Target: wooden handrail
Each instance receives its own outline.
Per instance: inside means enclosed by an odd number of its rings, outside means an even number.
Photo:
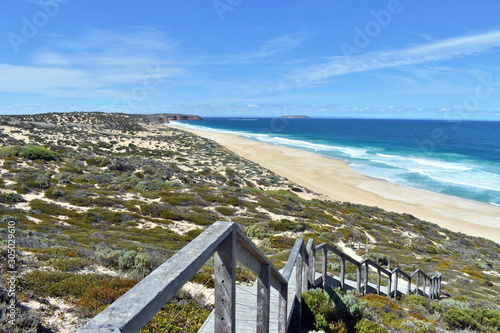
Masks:
[[[360,292],[367,293],[368,285],[368,265],[374,267],[377,271],[377,282],[376,289],[378,294],[380,294],[380,286],[381,274],[385,274],[388,278],[388,282],[387,291],[390,296],[396,296],[398,292],[398,279],[400,275],[408,280],[408,282],[406,294],[412,293],[411,286],[413,277],[417,275],[415,292],[419,294],[420,276],[424,277],[424,284],[423,289],[424,295],[427,288],[426,283],[429,282],[430,289],[429,294],[429,298],[439,298],[441,290],[441,273],[436,273],[434,277],[430,277],[419,269],[410,275],[398,267],[390,271],[378,264],[367,258],[360,262],[331,245],[326,243],[322,243],[316,247],[316,251],[323,250],[323,258],[322,269],[323,285],[325,285],[327,276],[327,265],[328,251],[333,253],[341,258],[340,286],[343,291],[345,287],[345,260],[356,266],[357,270],[357,274],[356,289]],[[361,273],[363,265],[365,268],[365,273],[362,290],[361,286]]]

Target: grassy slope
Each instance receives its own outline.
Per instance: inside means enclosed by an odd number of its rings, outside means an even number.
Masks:
[[[92,316],[196,236],[207,226],[217,220],[229,220],[239,223],[279,268],[283,266],[295,237],[314,238],[316,243],[329,242],[343,247],[351,237],[362,241],[370,239],[370,252],[389,256],[409,273],[418,267],[427,272],[438,271],[443,274],[444,292],[474,307],[496,307],[500,305],[499,245],[494,242],[449,231],[407,215],[388,212],[378,208],[329,201],[253,163],[239,157],[211,141],[180,131],[169,129],[139,116],[95,113],[74,113],[27,116],[5,116],[0,118],[1,134],[0,140],[1,188],[0,200],[3,270],[7,269],[5,260],[7,232],[5,222],[9,219],[16,220],[18,263],[23,274],[18,281],[21,303],[31,305],[46,322],[52,317],[52,328],[61,328],[60,322],[79,324],[85,317]],[[21,150],[28,145],[44,146],[61,156],[52,160],[32,159]],[[208,265],[193,279],[202,283],[211,272]],[[251,280],[252,276],[241,269],[240,280]],[[439,312],[432,319],[444,328]],[[421,311],[424,319],[434,314]],[[339,266],[329,265],[333,274]],[[348,267],[348,272],[354,273],[354,267]],[[63,310],[66,305],[71,311]]]

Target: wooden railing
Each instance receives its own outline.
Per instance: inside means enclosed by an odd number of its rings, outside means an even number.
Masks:
[[[372,266],[377,273],[377,280],[375,289],[377,294],[381,294],[381,277],[383,273],[387,277],[388,283],[386,287],[387,295],[394,297],[401,293],[398,288],[398,282],[400,276],[407,280],[407,288],[404,294],[409,294],[414,293],[423,295],[433,299],[439,298],[441,291],[441,273],[436,273],[431,277],[426,274],[419,269],[415,270],[412,274],[408,274],[398,267],[390,271],[369,259],[358,261],[327,243],[323,243],[316,247],[317,252],[322,251],[323,255],[322,264],[322,280],[323,286],[327,285],[328,276],[327,272],[328,254],[330,252],[340,258],[340,266],[339,283],[342,290],[346,290],[345,279],[345,265],[347,261],[356,266],[357,274],[356,287],[357,291],[365,294],[369,292],[369,266]],[[412,291],[412,281],[416,275],[415,287]],[[423,288],[420,290],[420,278],[423,278]],[[362,286],[362,275],[364,275],[364,280]],[[361,273],[364,266],[364,274]]]
[[[409,275],[398,268],[390,272],[384,268],[368,259],[359,262],[330,245],[325,243],[315,247],[314,242],[311,238],[306,245],[300,237],[296,240],[282,273],[277,270],[265,256],[245,235],[235,223],[227,222],[216,222],[196,238],[77,331],[83,333],[97,332],[118,333],[139,332],[152,318],[214,254],[214,332],[236,332],[236,262],[238,261],[257,275],[257,292],[255,303],[257,313],[256,332],[270,332],[270,304],[271,286],[278,292],[278,323],[277,332],[300,332],[302,293],[311,288],[320,285],[326,286],[328,277],[327,271],[328,253],[333,253],[341,258],[340,288],[345,289],[345,262],[347,261],[357,266],[356,290],[364,293],[368,293],[368,266],[372,266],[378,273],[376,292],[381,294],[380,287],[381,273],[388,277],[387,291],[391,291],[391,284],[394,276],[394,292],[389,294],[393,296],[397,294],[398,275],[404,277],[409,281],[407,293],[411,293],[411,280],[416,275],[416,293],[420,293],[420,278],[423,278],[422,294],[437,299],[440,295],[441,281],[441,274],[430,277],[419,270]],[[319,250],[323,253],[321,278],[316,280],[316,254]],[[295,271],[295,289],[292,300],[288,299],[289,292],[288,287]],[[361,279],[363,266],[365,271],[363,289]],[[425,289],[431,290],[427,295]]]

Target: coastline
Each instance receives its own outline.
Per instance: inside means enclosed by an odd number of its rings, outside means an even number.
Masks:
[[[205,138],[213,140],[239,155],[256,163],[313,191],[328,196],[331,200],[335,200],[380,207],[386,210],[401,213],[407,213],[426,221],[435,223],[444,228],[454,231],[474,236],[483,237],[500,243],[500,207],[481,203],[469,200],[394,184],[387,181],[365,176],[350,169],[347,164],[342,161],[306,151],[249,140],[235,135],[183,128],[170,124],[165,124],[174,128],[186,131]]]

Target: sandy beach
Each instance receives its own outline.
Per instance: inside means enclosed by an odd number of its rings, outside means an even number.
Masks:
[[[367,177],[352,170],[344,162],[319,155],[315,153],[253,141],[234,135],[180,128],[173,125],[169,125],[215,141],[243,157],[255,162],[272,171],[313,191],[326,195],[331,199],[335,200],[380,207],[386,210],[401,213],[407,213],[453,231],[461,232],[465,234],[487,238],[500,243],[500,207],[426,191],[393,184],[386,181]]]

